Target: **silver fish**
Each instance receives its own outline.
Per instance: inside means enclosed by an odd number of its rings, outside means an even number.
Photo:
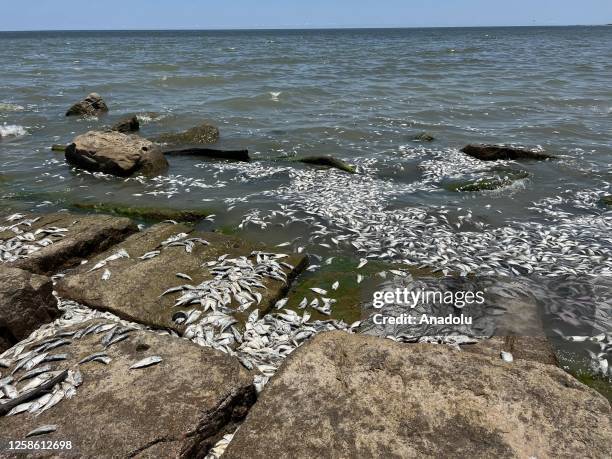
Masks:
[[[36,436],[48,434],[56,431],[57,429],[57,425],[44,425],[27,433],[25,436],[26,438]]]
[[[139,369],[144,368],[158,364],[164,360],[159,356],[152,356],[141,360],[135,363],[131,366],[130,365],[129,369]]]

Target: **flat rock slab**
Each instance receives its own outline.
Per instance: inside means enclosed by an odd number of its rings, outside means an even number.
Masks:
[[[379,338],[338,332],[320,334],[290,356],[268,384],[225,452],[223,458],[400,457],[498,457],[608,457],[612,436],[610,405],[605,398],[554,366],[525,361],[506,363],[501,360],[455,350],[447,346],[427,344],[402,344]]]
[[[198,346],[186,340],[141,330],[133,330],[124,341],[113,344],[105,351],[112,360],[107,364],[94,361],[78,365],[80,360],[90,355],[105,350],[100,341],[108,331],[93,332],[81,338],[68,338],[71,342],[55,351],[69,354],[68,360],[51,363],[54,370],[78,369],[81,373],[83,381],[72,398],[65,398],[56,405],[36,416],[26,413],[0,418],[0,438],[4,443],[8,440],[23,440],[27,433],[43,425],[57,425],[56,432],[31,438],[35,440],[56,441],[71,441],[73,448],[69,451],[49,451],[55,457],[154,457],[155,452],[163,452],[163,457],[204,457],[211,446],[225,434],[235,429],[235,422],[243,418],[255,398],[251,375],[233,358],[221,352]],[[139,369],[128,369],[135,363],[149,356],[159,356],[163,360],[156,365]],[[80,330],[97,323],[104,324],[110,322],[92,321],[79,325]],[[25,352],[37,345],[33,343]],[[22,369],[14,375],[21,375]]]
[[[111,312],[125,319],[148,325],[155,328],[170,328],[180,333],[185,329],[171,319],[178,309],[174,308],[177,294],[162,295],[166,290],[185,284],[196,285],[213,277],[203,264],[227,254],[230,258],[250,255],[252,251],[266,249],[237,238],[215,233],[202,233],[192,232],[190,227],[163,223],[135,235],[77,269],[74,273],[57,282],[56,289],[61,297],[73,300],[93,308]],[[266,289],[261,291],[263,297],[259,307],[262,311],[268,309],[285,294],[288,287],[284,282],[268,279],[264,284]],[[188,238],[203,238],[209,245],[195,243],[192,252],[187,252],[183,246],[162,247],[161,243],[180,233],[188,234]],[[306,266],[306,257],[301,255],[287,258],[287,262],[295,267],[292,271],[286,270],[289,280],[294,277]],[[103,268],[91,271],[97,263],[115,254],[124,249],[131,258],[122,258],[108,262]],[[145,253],[160,250],[159,256],[144,260],[139,259]],[[177,277],[178,273],[192,277],[192,281]],[[103,280],[104,270],[109,270],[111,278]]]
[[[36,240],[40,240],[46,237],[52,240],[52,244],[40,248],[36,251],[18,260],[7,263],[8,266],[23,269],[34,273],[49,275],[78,264],[81,260],[86,259],[109,248],[139,230],[131,219],[101,215],[83,215],[61,212],[49,214],[27,214],[21,221],[39,218],[30,225],[19,225],[18,230],[21,234],[28,233],[34,234],[38,230],[43,230],[48,228],[65,229],[59,233],[50,235],[42,233],[35,236]],[[0,231],[0,243],[20,235],[11,230]],[[7,223],[3,217],[0,221],[0,227],[18,224],[19,220]]]
[[[59,316],[60,312],[57,308],[57,300],[52,294],[53,286],[50,278],[34,274],[27,271],[0,265],[0,354],[19,341],[24,339],[42,324],[51,322]]]

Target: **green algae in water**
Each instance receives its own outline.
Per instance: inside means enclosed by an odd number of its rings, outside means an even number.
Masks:
[[[445,185],[445,187],[448,191],[459,192],[467,192],[490,191],[496,190],[510,185],[519,180],[525,179],[529,177],[529,173],[525,171],[505,170],[497,170],[498,174],[486,177],[482,177],[477,179],[452,182]]]
[[[569,373],[581,382],[595,390],[601,394],[606,397],[609,402],[612,403],[612,382],[609,380],[600,376],[594,375],[585,371],[580,370],[576,371],[569,371]]]
[[[185,210],[168,208],[146,207],[135,207],[121,204],[101,203],[75,203],[71,206],[80,210],[86,210],[101,213],[105,213],[127,217],[145,221],[158,221],[173,220],[179,222],[196,222],[205,218],[213,213],[206,210]]]
[[[334,319],[341,320],[349,324],[362,319],[361,304],[371,299],[374,292],[385,279],[377,274],[392,269],[408,271],[415,277],[434,276],[440,276],[431,271],[419,269],[402,265],[396,265],[378,261],[369,261],[362,269],[357,269],[359,261],[353,258],[345,257],[335,257],[329,266],[323,261],[320,268],[314,272],[306,272],[297,278],[288,295],[289,300],[285,308],[293,310],[301,315],[305,311],[298,307],[303,298],[307,298],[309,304],[315,297],[320,299],[321,295],[314,292],[310,288],[320,288],[325,290],[329,293],[325,297],[332,298],[338,301],[331,306],[332,316],[327,316],[309,307],[305,308],[311,315],[311,320],[323,320]],[[357,277],[360,273],[364,277],[361,284],[357,284]],[[332,286],[336,281],[340,282],[337,290],[332,290]]]

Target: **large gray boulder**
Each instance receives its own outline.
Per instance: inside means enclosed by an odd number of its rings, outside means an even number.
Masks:
[[[24,339],[41,325],[55,320],[61,313],[57,308],[57,299],[52,295],[53,287],[51,279],[22,270],[5,266],[0,264],[0,354],[9,347]]]
[[[109,112],[108,108],[105,102],[99,94],[95,93],[90,93],[86,98],[70,107],[66,113],[66,116],[96,116]]]
[[[188,341],[119,325],[114,328],[112,321],[90,322],[58,330],[64,340],[62,345],[49,351],[40,350],[42,343],[38,341],[24,349],[22,353],[35,349],[35,354],[65,354],[66,359],[48,361],[35,367],[50,366],[49,373],[57,372],[64,381],[52,388],[57,403],[48,409],[0,417],[0,439],[24,440],[29,432],[44,425],[56,425],[56,431],[28,439],[43,441],[72,441],[72,449],[50,451],[45,455],[56,457],[110,458],[143,457],[205,457],[209,449],[225,434],[233,432],[256,398],[252,377],[235,358],[210,348],[200,347]],[[161,362],[145,368],[130,369],[135,363],[154,356],[161,357]],[[126,338],[106,346],[101,342],[109,333]],[[108,359],[105,363],[96,360],[78,363],[95,353],[104,353]],[[31,379],[13,383],[19,395],[24,391]],[[75,378],[65,372],[81,372],[82,384],[75,384]],[[21,369],[13,373],[16,382],[27,370]],[[17,451],[13,456],[4,450],[1,457],[20,457]],[[54,337],[44,339],[53,346]],[[43,394],[34,394],[33,403]],[[12,372],[15,367],[14,361],[8,370]],[[40,452],[36,452],[36,457],[45,456]]]
[[[291,355],[268,384],[225,452],[224,459],[246,458],[379,457],[415,458],[420,457],[462,458],[467,457],[525,458],[532,457],[581,457],[608,458],[612,443],[611,410],[607,399],[554,366],[523,360],[506,363],[502,359],[467,353],[443,345],[425,344],[402,344],[381,338],[337,332],[320,334]]]
[[[91,131],[75,138],[72,144],[68,145],[65,151],[65,156],[68,163],[92,172],[101,172],[118,176],[125,177],[138,173],[149,175],[156,175],[165,171],[168,167],[168,163],[158,146],[151,142],[136,135],[128,135],[118,132],[107,132]]]

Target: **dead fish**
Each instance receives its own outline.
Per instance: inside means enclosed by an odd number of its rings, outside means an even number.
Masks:
[[[30,413],[34,413],[41,409],[41,408],[47,404],[52,397],[52,393],[47,393],[35,401],[33,402],[28,411]]]
[[[24,365],[24,370],[29,371],[36,367],[39,364],[44,361],[48,354],[47,353],[43,353],[31,359]]]
[[[310,290],[318,294],[323,295],[327,295],[328,292],[326,290],[318,288],[310,288]]]
[[[360,284],[363,280],[363,276],[360,274],[358,274],[357,277],[357,284]]]
[[[340,284],[339,285],[339,281],[337,281],[332,284],[332,290],[336,290],[338,289]]]
[[[276,302],[275,307],[277,309],[281,309],[287,304],[288,300],[288,298],[284,298]]]
[[[105,349],[106,349],[112,345],[122,341],[128,338],[129,334],[130,333],[125,333],[121,334],[117,334],[110,339],[110,341],[105,345]]]
[[[508,363],[512,363],[513,361],[513,355],[510,353],[502,350],[500,354],[503,361]]]
[[[141,360],[135,363],[131,366],[130,365],[129,369],[139,369],[149,367],[158,364],[162,362],[162,358],[159,356],[152,356]]]
[[[84,358],[80,361],[79,360],[78,365],[80,365],[93,361],[97,361],[102,363],[107,364],[112,360],[107,354],[103,352],[98,352],[100,353],[95,353],[88,356]]]
[[[140,260],[145,260],[150,259],[156,257],[161,253],[159,250],[155,250],[155,251],[148,252],[139,257]]]
[[[7,384],[1,387],[1,391],[10,399],[14,399],[18,397],[18,393],[16,389],[13,385],[9,384]]]
[[[109,280],[111,276],[111,274],[110,270],[106,269],[104,271],[101,279],[104,281]]]
[[[176,273],[176,276],[180,278],[187,279],[185,280],[193,281],[192,277],[186,274],[182,273]]]
[[[83,382],[83,378],[82,373],[78,370],[69,370],[65,381],[75,387],[79,387]]]
[[[31,370],[31,371],[27,372],[21,376],[18,380],[18,382],[33,378],[44,373],[46,373],[52,371],[52,367],[49,365],[45,365],[45,366]]]
[[[365,266],[368,262],[368,260],[364,258],[363,257],[360,261],[360,262],[357,267],[357,269],[360,269]]]
[[[48,434],[56,431],[57,429],[57,425],[45,425],[26,433],[25,438],[42,435]]]
[[[301,302],[300,302],[298,306],[300,309],[304,309],[308,305],[308,301],[306,297],[305,296]]]
[[[18,405],[6,414],[7,417],[19,414],[25,412],[29,410],[32,404],[32,402],[29,402]]]

